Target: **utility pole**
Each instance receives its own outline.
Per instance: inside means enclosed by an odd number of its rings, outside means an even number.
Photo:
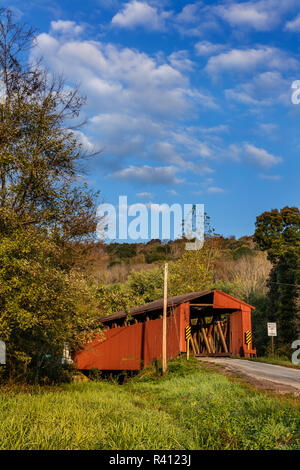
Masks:
[[[168,271],[168,265],[169,264],[165,263],[164,272],[164,292],[163,313],[163,327],[162,331],[163,335],[162,340],[162,368],[163,374],[165,374],[167,370],[167,293]]]

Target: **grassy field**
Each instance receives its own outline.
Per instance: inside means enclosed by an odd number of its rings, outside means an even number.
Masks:
[[[293,449],[300,449],[300,403],[296,398],[279,397],[255,390],[197,364],[192,360],[188,363],[183,358],[169,362],[169,374],[163,378],[157,377],[153,371],[144,371],[138,376],[123,385],[101,381],[75,383],[54,389],[33,388],[26,392],[10,390],[6,388],[0,388],[0,449],[117,449],[121,450],[138,449]]]

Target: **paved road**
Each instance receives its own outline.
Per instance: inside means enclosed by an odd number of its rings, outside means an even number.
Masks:
[[[236,373],[238,373],[252,377],[258,380],[266,380],[271,382],[296,388],[296,389],[300,390],[300,370],[281,366],[239,359],[223,358],[213,358],[202,358],[206,361],[213,362],[222,365]]]

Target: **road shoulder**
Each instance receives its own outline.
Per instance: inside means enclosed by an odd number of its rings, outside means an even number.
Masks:
[[[248,374],[244,371],[236,370],[234,366],[231,366],[227,364],[225,365],[215,362],[214,358],[198,357],[199,362],[209,369],[227,376],[234,380],[242,383],[246,383],[258,389],[261,389],[270,392],[278,394],[289,394],[300,398],[300,390],[292,386],[285,384],[283,384],[269,380],[265,380],[262,378],[258,378]]]

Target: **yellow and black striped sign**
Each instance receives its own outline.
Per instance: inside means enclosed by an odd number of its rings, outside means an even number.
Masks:
[[[247,345],[251,344],[252,337],[251,332],[251,330],[247,330],[245,333],[245,342]]]
[[[185,332],[186,341],[190,339],[191,337],[191,327],[189,324],[187,327],[186,325]]]

